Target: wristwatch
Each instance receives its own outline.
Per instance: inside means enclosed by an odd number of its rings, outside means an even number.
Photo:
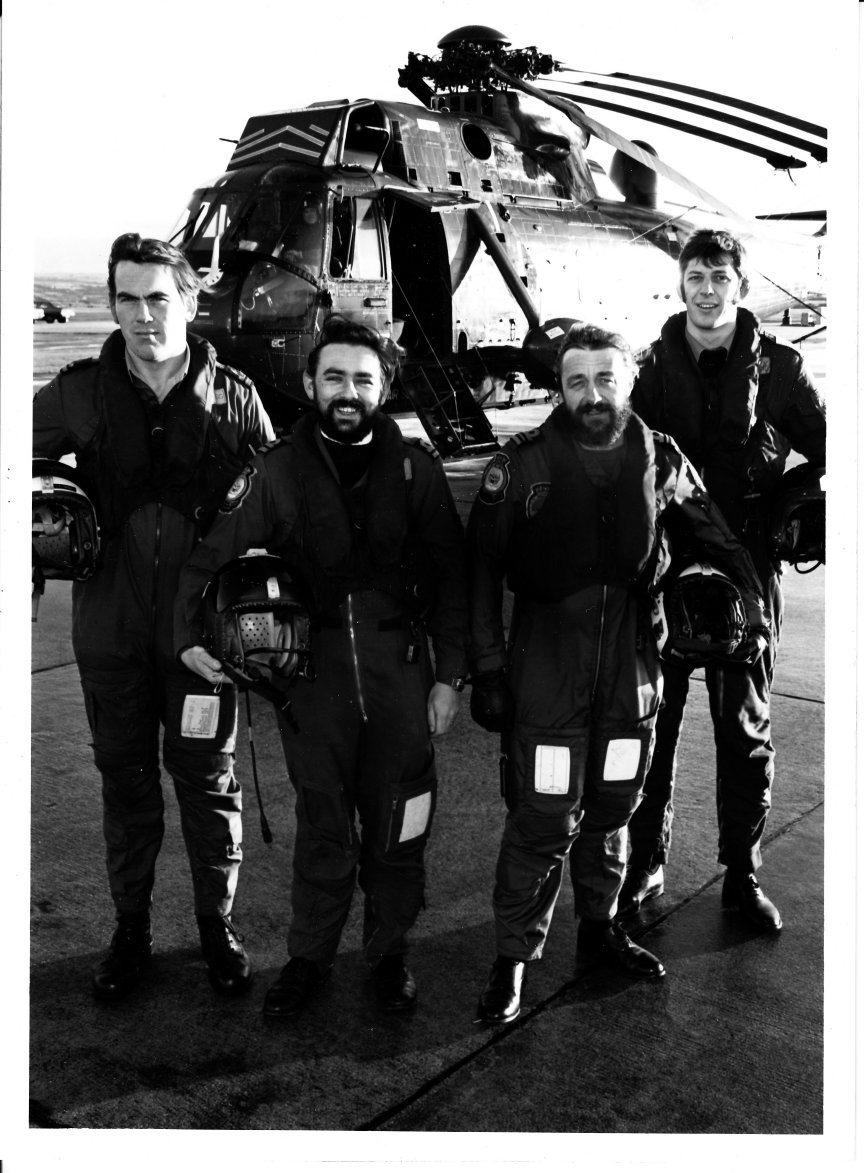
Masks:
[[[457,692],[461,692],[465,689],[466,679],[464,676],[458,675],[452,677],[446,683]]]

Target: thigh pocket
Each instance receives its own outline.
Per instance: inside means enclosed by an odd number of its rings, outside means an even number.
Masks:
[[[237,715],[237,694],[234,685],[223,685],[217,694],[203,687],[199,689],[184,682],[183,687],[169,686],[167,698],[166,733],[171,739],[178,737],[184,748],[220,753],[231,754],[235,752]]]
[[[388,801],[386,815],[386,849],[388,853],[404,848],[416,846],[428,840],[437,797],[437,778],[433,767],[421,778],[407,784],[388,786]]]
[[[504,772],[505,796],[509,803],[519,797],[533,797],[542,800],[547,797],[565,797],[577,801],[584,787],[585,769],[585,758],[587,739],[584,734],[552,734],[546,731],[534,732],[525,728],[515,731],[511,739]]]

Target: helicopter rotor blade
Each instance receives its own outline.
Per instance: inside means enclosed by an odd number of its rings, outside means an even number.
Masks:
[[[599,99],[598,94],[619,94],[627,99],[654,103],[658,106],[682,110],[728,127],[735,127],[810,155],[819,163],[824,163],[828,157],[828,131],[821,127],[761,106],[701,90],[622,74],[612,74],[624,81],[633,81],[635,86],[622,86],[608,82],[606,74],[592,74],[565,66],[562,72],[574,74],[574,81],[544,81],[543,86],[558,94],[653,121],[662,121],[660,115],[633,106],[610,106]],[[687,102],[665,93],[653,93],[644,86],[653,86],[699,97],[700,102]],[[669,126],[699,134],[699,130],[681,122],[670,122]],[[570,95],[554,88],[561,85],[578,87],[578,93]],[[762,122],[729,111],[742,110],[757,116]],[[758,150],[742,143],[741,148],[758,154]],[[809,137],[791,133],[791,129],[800,130]],[[727,109],[709,107],[708,102]],[[701,131],[702,137],[711,137],[706,131]],[[772,153],[766,149],[766,158]]]
[[[593,74],[563,65],[559,66],[561,72],[577,73],[586,76],[615,79],[686,94],[708,101],[759,116],[761,118],[781,124],[827,141],[827,131],[825,127],[798,118],[754,103],[698,88],[676,83],[619,72],[608,74]]]
[[[614,147],[643,165],[655,171],[699,199],[710,208],[744,225],[748,223],[747,218],[721,200],[657,158],[637,146],[628,139],[591,118],[575,103],[568,99],[551,94],[531,84],[513,76],[495,64],[488,67],[515,89],[519,89],[564,112],[572,120],[599,139]]]
[[[806,162],[797,156],[783,155],[772,149],[729,136],[721,132],[699,127],[661,113],[644,110],[634,110],[632,106],[620,103],[605,101],[592,95],[579,95],[580,100],[603,109],[631,116],[705,139],[764,159],[776,170],[790,170],[806,166]],[[559,91],[557,96],[564,97]]]

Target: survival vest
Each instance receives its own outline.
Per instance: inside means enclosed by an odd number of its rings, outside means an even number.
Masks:
[[[146,402],[132,384],[126,371],[124,341],[119,331],[106,340],[98,365],[99,422],[94,436],[77,457],[82,474],[95,488],[105,534],[116,533],[135,510],[147,502],[159,502],[173,508],[205,529],[245,460],[236,452],[236,430],[228,427],[225,393],[214,389],[218,375],[214,350],[197,338],[189,337],[190,363],[186,378],[159,404]]]
[[[543,602],[557,601],[586,586],[601,583],[637,588],[642,582],[656,545],[656,515],[654,450],[651,435],[640,422],[632,418],[625,432],[626,455],[620,475],[614,485],[600,489],[588,478],[576,444],[566,425],[563,405],[554,411],[540,431],[546,445],[550,487],[542,508],[532,516],[520,520],[514,528],[508,550],[508,584],[515,594]]]

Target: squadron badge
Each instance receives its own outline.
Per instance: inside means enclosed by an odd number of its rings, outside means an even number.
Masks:
[[[251,483],[256,471],[253,466],[247,465],[229,488],[223,501],[219,508],[219,513],[229,513],[239,507],[251,489]]]
[[[510,480],[509,465],[509,457],[503,453],[499,453],[492,460],[486,468],[481,482],[478,499],[487,504],[495,504],[503,500]]]
[[[549,482],[539,482],[531,485],[529,494],[525,503],[526,515],[529,520],[538,514],[544,505],[551,486]]]

